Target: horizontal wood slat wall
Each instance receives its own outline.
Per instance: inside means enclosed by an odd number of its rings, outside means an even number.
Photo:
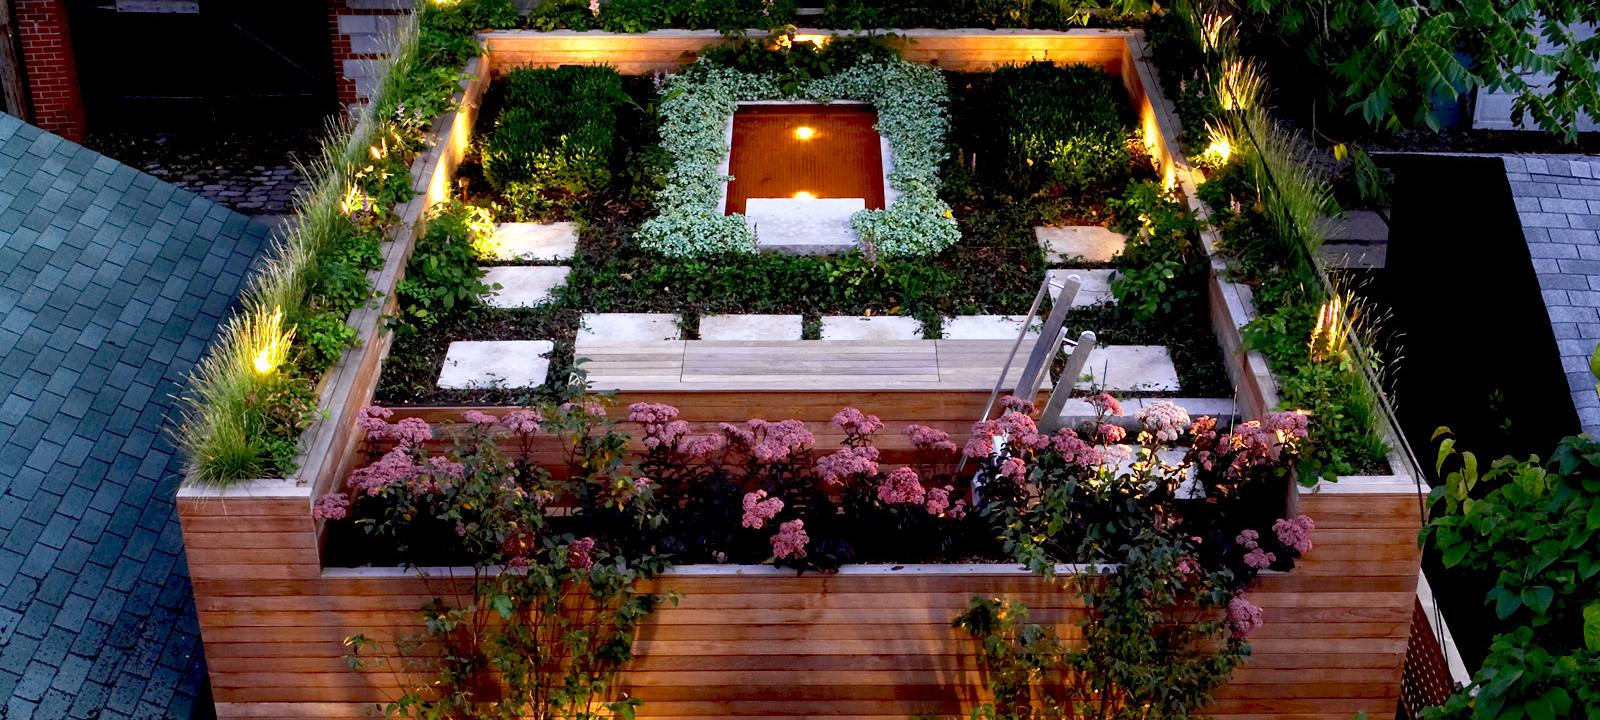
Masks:
[[[648,588],[683,592],[681,604],[661,610],[645,624],[636,643],[637,658],[620,679],[632,694],[645,700],[643,717],[829,716],[902,718],[919,712],[955,716],[981,696],[983,686],[970,641],[948,625],[974,595],[1015,597],[1031,606],[1034,620],[1053,624],[1068,640],[1078,637],[1079,597],[1038,578],[995,568],[983,575],[956,565],[946,575],[933,572],[794,576],[756,567],[737,577],[684,571],[652,582]],[[354,672],[345,665],[342,640],[356,633],[384,642],[420,631],[419,605],[432,597],[463,591],[466,583],[437,575],[426,580],[383,569],[322,570],[315,533],[305,508],[295,502],[182,503],[180,507],[215,698],[222,718],[357,717],[400,691],[388,670]],[[1301,495],[1299,509],[1317,518],[1316,546],[1293,573],[1265,575],[1248,596],[1265,609],[1267,623],[1252,640],[1253,654],[1219,694],[1212,710],[1219,718],[1340,718],[1365,710],[1373,717],[1393,713],[1415,599],[1417,502],[1413,495],[1338,492]]]
[[[1030,602],[1036,618],[1075,638],[1079,599],[1028,575],[974,573],[970,566],[952,566],[938,574],[775,575],[758,569],[743,577],[683,571],[655,583],[684,593],[682,605],[661,610],[644,627],[623,683],[645,701],[644,717],[765,717],[902,718],[915,713],[958,714],[982,692],[970,642],[948,627],[971,594],[1013,594]],[[419,603],[437,594],[461,592],[465,585],[438,576],[425,580],[388,569],[323,569],[318,524],[310,519],[310,501],[356,463],[355,438],[346,425],[337,432],[315,432],[306,472],[293,479],[257,481],[227,490],[186,487],[179,496],[180,519],[220,718],[370,718],[375,704],[395,698],[398,681],[386,672],[353,672],[345,665],[343,639],[358,632],[385,641],[419,628]],[[1301,495],[1299,507],[1318,520],[1317,546],[1292,574],[1263,577],[1250,596],[1266,609],[1267,624],[1254,639],[1255,653],[1219,694],[1213,713],[1220,718],[1322,718],[1346,720],[1362,709],[1377,718],[1393,713],[1413,608],[1418,562],[1414,541],[1420,523],[1416,498],[1391,486],[1363,488],[1346,483],[1336,490]],[[1032,59],[1093,63],[1122,78],[1143,124],[1147,143],[1167,178],[1175,166],[1175,122],[1161,104],[1138,32],[1084,30],[1061,33],[1022,31],[908,31],[907,58],[961,71]],[[890,424],[883,440],[911,421],[943,427],[958,435],[982,409],[986,392],[629,394],[622,401],[672,402],[692,421],[801,418],[820,430],[837,409],[850,404],[882,416]],[[664,30],[643,35],[491,33],[478,75],[522,64],[607,63],[634,74],[672,68],[720,35]],[[444,147],[423,161],[411,219],[448,184],[476,106],[470,101],[460,114],[445,117]],[[379,338],[334,378],[337,423],[371,398],[377,359],[387,352],[386,338]],[[416,414],[459,415],[459,409],[417,409]],[[481,93],[481,81],[468,84],[468,100]],[[819,433],[819,447],[837,441]]]

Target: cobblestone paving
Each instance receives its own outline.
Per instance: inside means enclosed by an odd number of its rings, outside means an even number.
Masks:
[[[1591,155],[1503,156],[1507,175],[1558,346],[1573,401],[1584,431],[1600,433],[1600,403],[1587,362],[1600,339],[1600,156]]]
[[[174,500],[182,466],[168,434],[175,393],[226,315],[268,233],[266,225],[5,115],[0,115],[0,385],[0,718],[7,720],[97,720],[190,718],[207,678]]]
[[[182,133],[139,133],[128,131],[97,134],[87,143],[90,147],[144,172],[245,214],[258,215],[283,215],[291,209],[295,190],[302,185],[302,178],[293,161],[315,152],[320,130],[290,130],[212,134]]]

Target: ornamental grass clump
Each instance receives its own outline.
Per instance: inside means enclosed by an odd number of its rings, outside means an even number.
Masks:
[[[382,266],[384,236],[396,216],[396,207],[412,198],[409,162],[426,147],[428,126],[453,103],[462,64],[479,52],[472,34],[483,27],[508,24],[516,13],[507,0],[460,0],[447,6],[430,4],[417,20],[401,26],[372,100],[349,121],[332,124],[318,154],[300,168],[308,183],[297,194],[295,216],[275,238],[242,293],[241,310],[224,322],[217,337],[193,371],[180,402],[181,427],[173,433],[185,457],[187,480],[199,484],[224,485],[254,478],[290,476],[296,471],[300,437],[314,415],[315,390],[322,376],[359,338],[346,319],[374,296],[368,275]],[[294,334],[286,358],[269,373],[258,373],[252,357],[261,351],[252,340],[262,309],[282,311],[282,325]]]

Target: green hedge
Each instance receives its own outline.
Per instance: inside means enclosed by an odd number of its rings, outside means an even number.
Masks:
[[[1127,116],[1128,100],[1120,85],[1100,68],[1083,65],[1060,66],[1047,62],[1032,62],[1026,64],[1000,67],[979,79],[974,101],[992,114],[992,126],[984,146],[976,148],[979,172],[991,181],[1022,193],[1032,193],[1052,184],[1069,191],[1123,186],[1129,177],[1132,157],[1128,146],[1132,120]]]
[[[505,104],[483,149],[483,167],[486,178],[496,190],[510,194],[555,195],[585,195],[603,188],[610,179],[619,106],[629,101],[616,70],[597,66],[564,66],[557,68],[520,68],[510,72],[506,85]]]

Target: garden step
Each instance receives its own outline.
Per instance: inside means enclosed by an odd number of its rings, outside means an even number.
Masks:
[[[841,392],[846,391],[989,391],[1000,373],[1010,343],[1002,340],[963,340],[739,341],[613,342],[578,338],[574,354],[587,360],[588,380],[596,391],[653,392],[721,391]],[[1021,363],[1011,365],[1008,382],[1015,383],[1021,375]]]
[[[1016,339],[1024,321],[1024,316],[987,315],[970,315],[943,318],[943,336],[950,339],[963,340],[983,340],[987,339],[1010,340]],[[1036,337],[1042,330],[1042,320],[1036,317],[1028,332],[1028,337]],[[1024,348],[1018,354],[1025,354],[1028,350]]]
[[[865,209],[865,201],[860,198],[822,198],[803,200],[788,198],[749,198],[746,202],[745,220],[755,232],[759,251],[791,255],[825,255],[849,252],[857,247],[858,241],[850,220],[854,213]]]
[[[1121,252],[1126,242],[1125,236],[1101,226],[1038,226],[1034,229],[1048,264],[1059,265],[1078,259],[1098,263],[1108,262]]]
[[[1110,289],[1111,276],[1116,270],[1110,269],[1053,269],[1047,271],[1046,276],[1053,286],[1064,284],[1070,275],[1078,275],[1081,282],[1080,287],[1072,303],[1072,307],[1082,307],[1114,302],[1114,297]],[[1058,291],[1052,290],[1052,296]]]
[[[492,308],[532,308],[549,302],[555,289],[564,285],[571,270],[566,266],[498,266],[483,268],[485,275],[483,282],[490,286],[499,285],[501,289],[488,291],[485,295],[485,302]]]
[[[1111,422],[1133,422],[1138,412],[1153,403],[1163,401],[1172,403],[1185,409],[1191,418],[1206,416],[1215,417],[1221,426],[1225,428],[1237,422],[1237,409],[1235,401],[1230,398],[1118,398],[1124,414],[1110,417]],[[1074,398],[1067,401],[1060,416],[1063,423],[1069,427],[1081,422],[1096,420],[1097,415],[1094,409],[1084,398]]]
[[[571,222],[546,223],[502,223],[497,225],[492,242],[494,246],[493,259],[503,261],[561,261],[570,259],[576,253],[577,237],[576,225]]]
[[[739,314],[701,316],[698,334],[702,340],[801,340],[803,335],[803,319],[801,315]]]
[[[1088,359],[1084,372],[1091,380],[1078,380],[1075,385],[1079,389],[1095,388],[1112,392],[1167,392],[1179,390],[1178,374],[1166,347],[1155,345],[1111,345],[1095,347]]]
[[[532,388],[545,384],[549,363],[548,354],[553,351],[553,342],[539,340],[535,341],[459,341],[450,343],[438,382],[439,387],[445,389],[518,388]]]
[[[584,313],[577,337],[581,340],[620,342],[673,341],[681,339],[680,316],[676,314],[654,313]]]
[[[876,341],[899,340],[918,340],[924,337],[920,321],[914,318],[899,316],[823,316],[821,320],[821,340],[853,340]]]

